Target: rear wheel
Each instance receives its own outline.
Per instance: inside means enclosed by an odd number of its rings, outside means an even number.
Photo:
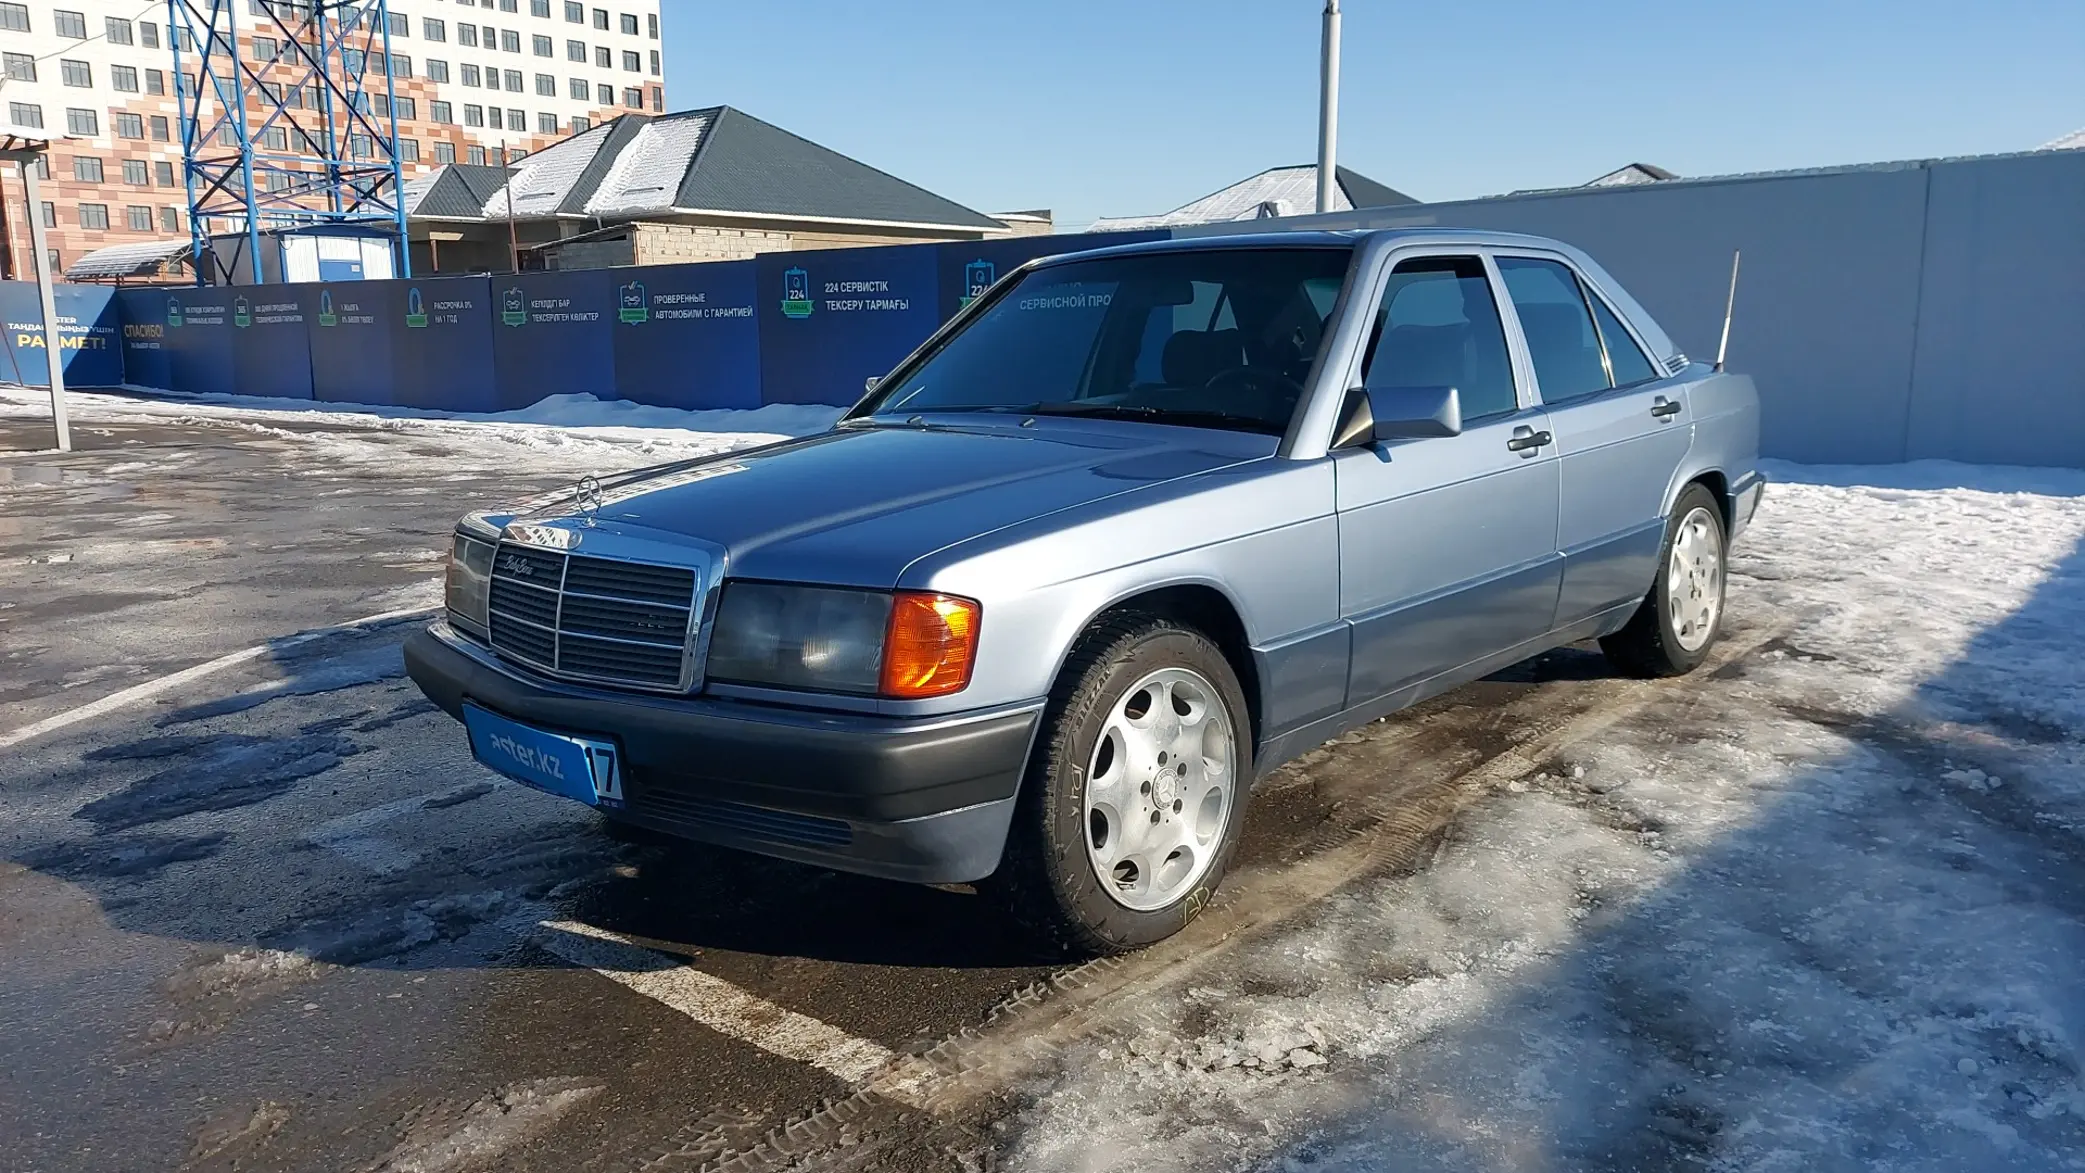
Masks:
[[[1707,487],[1692,483],[1681,493],[1669,517],[1657,577],[1643,603],[1622,630],[1601,640],[1601,647],[1613,665],[1626,674],[1642,677],[1674,676],[1689,672],[1705,659],[1720,632],[1725,594],[1725,530],[1719,503]]]
[[[1207,636],[1162,617],[1126,614],[1105,620],[1083,638],[1064,670],[1026,775],[1005,862],[991,883],[1009,900],[1016,915],[1058,949],[1082,954],[1115,953],[1151,944],[1180,930],[1207,905],[1234,848],[1253,769],[1244,695],[1225,656]]]

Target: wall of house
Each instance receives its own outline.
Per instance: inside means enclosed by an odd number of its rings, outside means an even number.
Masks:
[[[1690,357],[1712,360],[1721,330],[1732,251],[1743,255],[1729,355],[1731,368],[1754,376],[1763,402],[1762,447],[1771,456],[1806,462],[1872,463],[1929,458],[2085,467],[2085,149],[1754,178],[1621,186],[1175,230],[1181,236],[1279,228],[1466,227],[1530,232],[1567,241],[1591,253],[1650,311]]]
[[[747,259],[768,252],[787,251],[794,247],[792,235],[786,232],[680,224],[643,223],[634,226],[635,263],[646,265],[670,264]],[[566,249],[585,248],[584,242]],[[564,267],[594,267],[586,265],[560,265]]]

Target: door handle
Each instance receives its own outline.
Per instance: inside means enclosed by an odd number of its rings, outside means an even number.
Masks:
[[[1532,454],[1553,442],[1552,434],[1548,430],[1539,431],[1523,426],[1515,429],[1507,444],[1508,450]]]
[[[1682,406],[1679,402],[1661,395],[1654,398],[1654,405],[1649,409],[1652,416],[1663,419],[1677,415],[1682,410]]]

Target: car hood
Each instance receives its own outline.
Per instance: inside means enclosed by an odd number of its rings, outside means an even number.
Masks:
[[[1277,442],[1270,436],[1134,423],[1053,418],[1005,425],[852,426],[776,444],[604,478],[593,524],[647,538],[682,537],[721,547],[733,577],[817,581],[876,587],[895,586],[907,564],[950,545],[1047,514],[1271,455]],[[567,491],[523,511],[519,519],[534,522],[575,517],[579,497]]]

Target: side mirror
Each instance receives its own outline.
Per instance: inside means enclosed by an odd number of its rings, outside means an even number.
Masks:
[[[1348,393],[1333,445],[1334,449],[1394,440],[1449,437],[1461,434],[1462,424],[1458,389],[1448,386],[1382,386],[1352,388]]]
[[[873,392],[881,381],[880,377],[872,376],[865,379],[865,393]]]

